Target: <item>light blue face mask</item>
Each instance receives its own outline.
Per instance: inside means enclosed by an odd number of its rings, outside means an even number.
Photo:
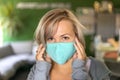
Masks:
[[[48,54],[52,59],[54,61],[59,64],[63,64],[67,62],[67,60],[68,60],[72,57],[76,50],[74,46],[74,42],[65,42],[61,43],[47,43],[46,50],[46,51]]]

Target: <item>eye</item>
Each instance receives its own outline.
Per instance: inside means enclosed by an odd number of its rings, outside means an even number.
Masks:
[[[67,36],[64,36],[63,39],[64,40],[68,40],[71,39]]]
[[[46,40],[48,41],[53,41],[53,38],[51,37]]]

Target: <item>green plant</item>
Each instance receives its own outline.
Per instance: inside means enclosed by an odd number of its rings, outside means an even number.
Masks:
[[[18,15],[17,16],[15,5],[9,2],[5,3],[1,3],[0,6],[0,26],[5,30],[6,30],[9,35],[12,36],[18,33],[18,32],[22,26],[22,24]]]

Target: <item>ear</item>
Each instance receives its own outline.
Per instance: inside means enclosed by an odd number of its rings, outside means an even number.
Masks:
[[[77,57],[77,52],[73,55],[72,59],[76,59],[78,56]]]
[[[47,54],[46,53],[45,60],[50,63],[52,62],[52,61],[49,55]]]

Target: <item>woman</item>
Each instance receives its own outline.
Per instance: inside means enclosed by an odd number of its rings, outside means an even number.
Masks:
[[[36,63],[31,70],[31,71],[28,76],[27,80],[109,80],[109,76],[110,72],[109,71],[105,66],[104,64],[90,57],[90,58],[86,56],[85,49],[85,43],[82,31],[84,28],[75,16],[70,10],[64,9],[53,9],[44,15],[40,21],[38,26],[36,30],[36,40],[39,45],[40,45],[37,50],[36,53]]]

